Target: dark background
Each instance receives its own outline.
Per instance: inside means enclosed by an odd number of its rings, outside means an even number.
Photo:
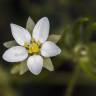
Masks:
[[[72,24],[75,20],[81,17],[89,17],[91,20],[96,21],[96,0],[0,0],[0,56],[2,65],[4,66],[7,71],[11,66],[12,65],[8,64],[1,59],[2,55],[6,48],[4,48],[3,43],[4,42],[10,40],[14,39],[13,38],[10,31],[10,23],[14,23],[21,26],[25,27],[26,22],[28,17],[31,16],[34,21],[37,22],[37,20],[44,16],[48,17],[50,21],[51,27],[50,32],[52,33],[56,33],[60,34],[55,30],[60,30],[61,27],[64,26]],[[59,62],[63,64],[56,68],[55,72],[52,73],[49,74],[52,74],[48,77],[52,78],[52,77],[56,71],[56,73],[62,74],[60,75],[55,75],[58,77],[52,79],[53,81],[50,83],[48,78],[44,77],[41,79],[41,81],[37,80],[40,77],[35,77],[29,73],[24,74],[26,75],[26,77],[22,76],[21,77],[16,75],[14,76],[11,75],[13,81],[11,81],[10,80],[12,89],[16,91],[19,95],[17,96],[64,96],[64,94],[67,84],[62,82],[65,79],[62,79],[63,77],[62,73],[65,72],[69,72],[71,73],[74,68],[74,67],[71,62],[68,61],[64,62],[64,64],[61,62]],[[96,88],[93,83],[92,85],[87,83],[88,84],[80,84],[75,87],[73,96],[95,96],[96,94]],[[1,92],[0,96],[3,96],[2,86],[0,86]],[[30,79],[26,80],[24,79],[28,77],[34,78],[30,81]],[[16,82],[17,78],[21,79],[18,82],[17,80]],[[41,82],[44,81],[45,79],[45,82]],[[29,76],[28,74],[29,74],[31,75]],[[26,81],[21,81],[24,80]],[[35,81],[36,78],[36,82]]]

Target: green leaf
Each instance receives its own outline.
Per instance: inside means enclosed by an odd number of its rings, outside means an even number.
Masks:
[[[27,65],[26,61],[22,61],[24,62],[20,62],[19,64],[14,65],[11,71],[12,74],[20,73],[18,74],[22,75],[26,72],[28,71]]]
[[[19,64],[12,67],[14,68],[11,69],[11,73],[14,74],[18,73],[19,71]]]
[[[35,25],[34,21],[30,18],[32,17],[29,17],[26,24],[26,29],[32,34],[33,29]]]
[[[7,48],[10,48],[14,46],[17,46],[17,42],[16,44],[15,40],[11,41],[8,41],[2,44]]]
[[[54,71],[54,67],[50,58],[44,58],[44,63],[43,67],[50,71]]]
[[[26,62],[21,62],[20,66],[20,70],[19,74],[22,75],[26,72],[28,71],[27,62],[25,61]]]
[[[85,36],[88,34],[85,32],[87,24],[89,20],[89,19],[85,17],[86,18],[81,18],[76,21],[73,26],[72,32],[74,41],[74,42],[78,43],[76,42],[84,42],[86,38]]]
[[[91,43],[93,44],[90,44],[88,48],[89,48],[89,50],[88,55],[81,58],[80,59],[79,63],[80,63],[81,66],[85,73],[93,79],[96,79],[96,44],[95,43]]]
[[[92,22],[94,23],[90,23],[87,27],[85,31],[86,33],[84,37],[85,37],[87,42],[88,41],[91,39],[92,35],[93,32],[96,31],[96,22]]]
[[[59,42],[60,46],[62,46],[62,48],[66,48],[67,46],[67,48],[72,47],[72,36],[71,32],[72,34],[71,29],[73,29],[69,26],[66,26],[63,33],[62,32],[61,38]]]
[[[52,41],[52,42],[56,43],[61,39],[61,35],[59,35],[53,34],[49,36],[48,41]]]
[[[94,43],[96,42],[92,43],[89,45],[90,55],[89,53],[90,57],[91,57],[95,59],[96,61],[96,43]]]
[[[92,66],[93,68],[93,64],[89,58],[82,58],[84,59],[79,62],[79,63],[81,67],[86,74],[87,75],[93,79],[96,79],[96,73],[93,69]]]

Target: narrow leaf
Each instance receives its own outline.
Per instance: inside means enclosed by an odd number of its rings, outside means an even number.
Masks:
[[[84,17],[86,18],[81,18],[76,21],[73,26],[72,33],[74,38],[74,42],[77,42],[75,43],[80,42],[84,42],[86,38],[85,35],[86,37],[88,33],[86,32],[85,32],[88,21],[89,21],[88,18]]]
[[[43,67],[50,71],[54,71],[54,67],[50,58],[46,58],[44,59],[44,63]]]
[[[26,24],[26,28],[32,35],[32,31],[35,25],[34,21],[30,18],[32,17],[29,17]]]
[[[2,44],[7,48],[10,48],[17,45],[17,44],[14,40],[12,41],[8,41]]]
[[[48,41],[52,41],[52,42],[56,43],[60,40],[61,36],[62,35],[57,35],[53,34],[49,36]]]
[[[19,71],[19,63],[18,65],[14,65],[12,69],[11,68],[11,73],[14,74],[18,73]]]
[[[87,56],[80,58],[80,61],[79,62],[82,68],[87,75],[93,79],[96,79],[96,44],[94,43],[93,43],[89,45],[89,49],[88,56]]]
[[[85,31],[86,33],[85,37],[87,41],[90,41],[92,37],[92,33],[93,35],[95,30],[96,32],[96,22],[92,22],[94,23],[90,23],[87,27]]]
[[[28,71],[27,62],[25,61],[26,62],[21,62],[20,66],[20,70],[19,74],[22,75],[26,72]]]
[[[62,46],[62,48],[71,48],[73,45],[73,37],[72,30],[71,26],[66,26],[64,29],[64,33],[63,31],[62,36],[59,42],[60,46]]]
[[[27,73],[28,69],[27,66],[26,61],[22,61],[24,62],[21,62],[13,66],[12,70],[11,68],[11,73],[14,74],[20,73],[18,74],[23,75],[26,71]]]

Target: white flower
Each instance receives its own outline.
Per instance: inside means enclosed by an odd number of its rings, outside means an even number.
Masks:
[[[47,17],[44,17],[40,19],[35,26],[32,33],[32,37],[30,34],[27,30],[22,27],[19,26],[15,24],[11,24],[10,23],[11,27],[12,34],[15,40],[19,45],[20,46],[15,46],[11,48],[10,48],[6,51],[5,52],[3,55],[3,59],[7,61],[8,62],[20,62],[25,60],[28,59],[27,62],[27,64],[29,71],[36,75],[37,75],[41,72],[43,65],[44,61],[43,63],[43,58],[52,57],[57,55],[60,54],[61,51],[59,47],[54,43],[50,41],[46,41],[48,38],[49,32],[49,28],[50,26],[49,21]]]

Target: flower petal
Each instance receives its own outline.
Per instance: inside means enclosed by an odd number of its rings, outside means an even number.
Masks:
[[[45,57],[52,57],[57,55],[61,53],[61,49],[54,43],[50,41],[47,41],[42,45],[41,50],[41,55]]]
[[[10,23],[11,27],[12,34],[14,38],[19,45],[24,46],[25,43],[30,43],[31,39],[31,35],[30,34],[27,30],[22,27],[15,24],[11,24]]]
[[[33,30],[33,37],[37,43],[39,40],[40,43],[44,43],[47,39],[49,34],[49,27],[50,27],[48,18],[46,17],[44,17],[40,19],[35,26]]]
[[[3,59],[8,62],[19,62],[25,60],[28,56],[27,50],[23,47],[21,46],[16,46],[14,47],[13,47],[5,51],[5,53],[3,55]]]
[[[27,65],[30,71],[31,72],[35,75],[37,75],[41,72],[43,65],[43,58],[41,56],[37,55],[32,55],[34,56],[30,56],[27,61]]]

